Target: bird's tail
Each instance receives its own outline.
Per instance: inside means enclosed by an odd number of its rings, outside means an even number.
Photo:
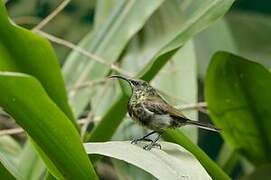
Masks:
[[[191,120],[188,120],[184,123],[187,125],[194,125],[202,129],[204,129],[212,131],[218,132],[222,129],[217,128],[214,126],[210,124],[200,122]]]

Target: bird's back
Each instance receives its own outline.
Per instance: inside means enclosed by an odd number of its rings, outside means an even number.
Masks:
[[[170,128],[182,126],[180,125],[185,122],[185,118],[180,111],[173,107],[168,104],[158,93],[154,92],[134,92],[129,102],[128,107],[128,111],[130,116],[135,120],[144,126],[148,127],[150,129],[157,131],[161,131],[166,128]]]

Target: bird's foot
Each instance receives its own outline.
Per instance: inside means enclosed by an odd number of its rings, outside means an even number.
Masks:
[[[161,149],[161,145],[158,143],[150,139],[144,138],[138,138],[140,139],[135,139],[131,141],[131,144],[136,144],[141,141],[145,141],[152,142],[150,144],[143,146],[143,149],[148,150],[150,150],[154,147],[159,147],[157,148]]]
[[[161,145],[159,143],[152,141],[153,142],[149,144],[144,146],[143,149],[146,150],[150,150],[154,147],[159,147],[157,148],[161,149]]]

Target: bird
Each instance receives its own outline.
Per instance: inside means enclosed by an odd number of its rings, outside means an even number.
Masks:
[[[127,106],[128,112],[130,117],[135,121],[144,127],[152,131],[141,138],[135,139],[130,143],[136,144],[140,141],[148,141],[151,143],[142,147],[146,150],[150,150],[154,147],[159,147],[161,150],[161,145],[157,142],[160,138],[165,129],[172,129],[187,125],[193,125],[203,129],[219,132],[221,130],[210,124],[200,122],[186,118],[180,110],[176,108],[171,105],[161,97],[156,89],[152,87],[149,83],[143,80],[130,78],[118,75],[112,75],[108,78],[116,78],[121,79],[129,83],[132,90]],[[159,135],[153,140],[147,138],[156,132]]]

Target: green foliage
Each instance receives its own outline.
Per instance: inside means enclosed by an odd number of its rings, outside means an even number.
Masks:
[[[0,44],[0,67],[2,71],[12,71],[25,73],[27,74],[15,73],[1,72],[0,79],[1,93],[0,106],[12,116],[28,133],[33,140],[35,147],[46,162],[47,166],[54,175],[60,178],[63,177],[72,179],[77,178],[87,179],[96,177],[95,173],[82,146],[78,132],[75,127],[77,127],[67,101],[66,93],[59,66],[53,50],[48,41],[26,30],[12,24],[8,19],[3,3],[2,1],[0,4],[0,31],[1,35]],[[64,126],[66,131],[58,131]],[[74,147],[70,142],[77,144]],[[33,78],[34,75],[37,79]],[[25,75],[28,74],[33,76]]]
[[[165,44],[165,46],[157,52],[143,70],[139,73],[138,77],[148,81],[152,79],[159,71],[176,51],[183,46],[184,42],[185,42],[195,34],[205,27],[207,22],[210,23],[222,15],[223,15],[223,11],[219,10],[218,11],[219,7],[225,9],[231,5],[230,1],[224,3],[226,4],[217,2],[212,4],[204,9],[199,10],[197,18],[194,17],[193,22],[187,20],[187,24],[179,31],[175,37]],[[90,136],[90,141],[105,141],[110,139],[120,123],[127,111],[119,107],[126,103],[127,103],[128,96],[124,94],[119,96],[117,101],[113,104],[104,116],[101,121],[97,126],[92,132]],[[215,172],[213,177],[223,176],[225,180],[229,177],[220,170],[216,174]],[[202,162],[205,168],[209,168],[210,160],[207,156]],[[215,168],[220,169],[218,167]]]
[[[8,180],[15,180],[16,178],[5,168],[1,162],[0,163],[0,170],[1,178]]]
[[[47,40],[38,36],[27,30],[17,26],[8,21],[8,17],[3,3],[1,1],[0,6],[0,32],[1,36],[0,41],[0,70],[5,71],[20,72],[32,75],[38,79],[50,97],[62,110],[71,120],[74,120],[69,106],[67,102],[67,98],[64,83],[61,74],[60,68],[55,54],[51,46]]]
[[[11,164],[5,157],[1,152],[0,155],[0,175],[1,179],[14,180],[20,178],[19,174],[14,166],[14,165]]]
[[[55,8],[58,3],[46,1],[36,4],[32,1],[6,2],[12,15],[9,20],[2,0],[0,5],[0,107],[15,119],[16,123],[26,131],[28,137],[6,136],[0,138],[0,179],[98,179],[86,152],[97,155],[93,161],[100,175],[99,167],[106,165],[115,170],[108,172],[122,179],[186,179],[229,179],[237,163],[241,164],[244,178],[266,177],[270,168],[271,135],[269,132],[271,113],[269,106],[271,100],[270,91],[270,72],[260,65],[238,56],[224,52],[217,53],[210,62],[211,55],[218,50],[227,50],[256,60],[268,67],[270,57],[268,35],[270,28],[268,23],[269,17],[255,16],[251,14],[232,13],[225,19],[220,19],[231,6],[234,0],[208,0],[200,2],[195,0],[189,1],[167,0],[148,1],[142,0],[103,0],[87,3],[82,0],[70,2],[67,7],[43,28],[44,31],[74,42],[80,39],[79,46],[97,58],[92,58],[73,49],[65,60],[62,51],[56,46],[56,53],[63,58],[58,60],[52,47],[44,38],[16,25],[10,19],[18,23],[22,14],[18,7],[28,7],[32,11],[26,13],[27,19],[39,21]],[[196,103],[202,94],[201,81],[205,86],[205,96],[208,103],[208,110],[215,124],[222,129],[224,144],[220,150],[218,160],[213,160],[197,145],[202,143],[206,134],[198,131],[195,127],[186,127],[176,130],[166,130],[163,135],[163,140],[175,143],[162,142],[162,151],[155,148],[148,152],[135,145],[120,141],[134,138],[147,132],[131,123],[126,110],[126,105],[129,99],[129,90],[125,84],[114,81],[103,81],[107,75],[117,73],[134,76],[150,82],[171,105],[182,107],[182,103]],[[92,142],[83,144],[80,139],[79,128],[69,105],[69,100],[76,118],[81,118],[85,111],[91,111],[89,117],[95,116],[88,126],[83,125],[81,139]],[[183,112],[188,117],[197,121],[197,113],[196,109]],[[82,88],[77,88],[91,81],[101,81],[103,82]],[[249,170],[240,157],[245,157],[251,162]],[[112,164],[107,161],[97,161],[103,156],[111,157]],[[248,18],[262,28],[251,28]],[[65,79],[66,87],[64,83],[59,62],[63,63],[62,71]],[[119,72],[110,65],[119,66]],[[24,144],[21,138],[28,139]],[[203,141],[209,145],[211,140]],[[205,70],[209,66],[206,78]],[[105,63],[97,62],[98,58]],[[72,18],[64,19],[73,14]],[[201,82],[197,84],[198,76]],[[218,132],[213,135],[219,137]],[[68,97],[65,89],[69,91]],[[251,34],[256,34],[250,38]]]
[[[19,144],[12,138],[8,136],[3,136],[1,137],[0,138],[0,174],[1,179],[16,179],[21,178],[21,174],[17,169],[15,165],[16,165],[18,158],[18,154],[19,154],[21,150]]]
[[[206,98],[211,115],[214,121],[219,127],[223,129],[222,135],[233,148],[248,158],[253,163],[257,165],[270,162],[271,138],[271,134],[269,128],[271,124],[270,120],[271,116],[271,112],[269,105],[271,102],[271,96],[270,92],[271,88],[271,75],[269,71],[259,64],[247,60],[247,59],[225,52],[219,52],[213,56],[212,61],[209,67],[206,79]]]
[[[269,179],[271,176],[271,171],[270,173],[271,166],[270,164],[266,164],[266,165],[261,166],[257,168],[254,172],[248,175],[241,179],[244,180],[248,180],[263,179]]]
[[[41,176],[44,172],[45,174],[45,166],[44,162],[40,159],[38,154],[36,151],[32,151],[34,150],[34,148],[30,141],[27,141],[24,145],[23,151],[20,153],[20,157],[18,159],[18,170],[23,179],[28,180],[35,180],[41,178]]]
[[[193,154],[201,163],[202,164],[213,179],[221,179],[226,180],[230,179],[228,175],[214,162],[196,145],[188,138],[181,132],[177,130],[167,130],[164,135],[164,138],[169,141],[172,142],[176,143],[180,145]]]
[[[207,179],[211,179],[205,170],[200,165],[193,155],[178,145],[166,142],[162,143],[163,151],[158,149],[154,149],[151,151],[146,151],[142,148],[144,144],[140,144],[136,146],[131,144],[130,142],[125,142],[111,141],[113,142],[97,143],[85,143],[84,145],[86,150],[88,154],[98,154],[107,156],[126,161],[145,170],[154,176],[158,179],[186,179],[184,178],[193,179],[201,179],[199,178]],[[123,153],[125,151],[128,153]]]
[[[162,4],[163,0],[150,1],[140,0],[135,1],[119,0],[116,4],[111,15],[106,20],[101,27],[97,28],[96,31],[92,32],[83,39],[80,46],[92,53],[106,60],[106,63],[113,63],[117,61],[125,46],[135,33],[143,26],[145,22],[156,9]],[[68,86],[77,85],[85,81],[102,78],[108,74],[110,70],[110,68],[85,57],[81,54],[75,51],[69,55],[63,68],[63,73]],[[85,88],[73,95],[72,102],[76,116],[80,115],[83,111],[89,100],[88,97],[95,93],[94,88],[90,89]],[[80,59],[80,63],[78,63],[78,59]]]
[[[44,152],[49,161],[47,165],[52,163],[55,167],[49,167],[53,174],[59,178],[64,177],[70,179],[76,178],[85,179],[93,178],[95,173],[90,171],[91,167],[90,163],[82,147],[79,135],[72,124],[65,115],[48,96],[41,85],[37,80],[30,76],[18,73],[0,73],[0,85],[1,93],[0,104],[17,122],[20,125],[27,131],[29,135],[38,146],[38,150]],[[31,94],[25,96],[29,91],[30,88]],[[65,131],[58,131],[64,127]],[[56,168],[59,171],[55,171]]]
[[[224,3],[218,2],[209,5],[204,9],[199,9],[195,16],[191,20],[187,20],[187,24],[180,30],[174,38],[169,40],[169,42],[166,42],[165,46],[160,49],[151,59],[150,61],[144,68],[137,76],[138,77],[147,81],[149,81],[154,78],[154,77],[170,58],[174,54],[181,48],[186,41],[199,31],[207,26],[206,22],[210,23],[214,21],[215,19],[220,17],[224,12],[222,10],[227,10],[226,7],[230,7],[232,1],[225,1]],[[107,140],[111,137],[123,118],[126,112],[123,108],[118,108],[121,103],[126,100],[127,103],[127,95],[121,95],[118,99],[111,107],[107,112],[101,122],[92,133],[92,136],[95,137],[95,142],[97,138],[96,133],[103,132],[99,138],[99,140],[104,141],[106,138]],[[104,132],[98,129],[103,129],[108,128],[109,126],[111,129]],[[91,136],[90,141],[92,141],[92,137]],[[106,125],[110,123],[110,126]],[[109,117],[114,117],[113,119]],[[205,20],[205,23],[202,22]],[[218,10],[220,6],[220,10]],[[112,129],[113,131],[109,131]]]

